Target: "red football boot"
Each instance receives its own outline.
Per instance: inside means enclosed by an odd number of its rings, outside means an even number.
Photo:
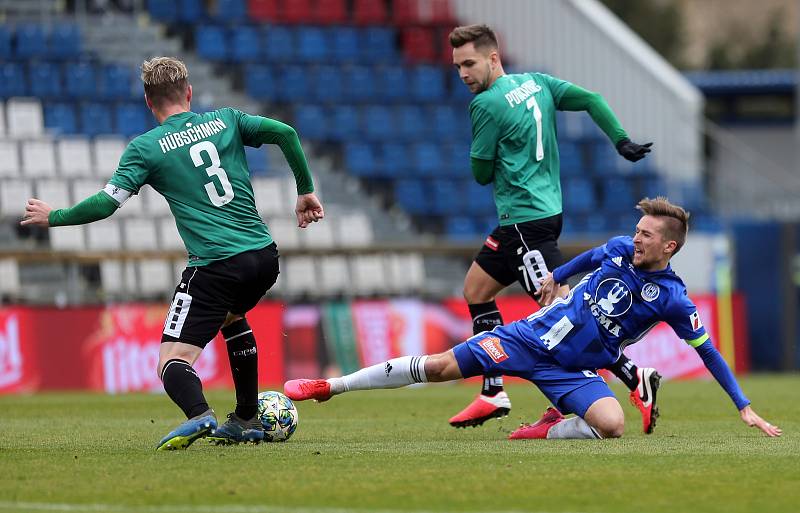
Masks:
[[[545,439],[550,428],[564,420],[565,418],[560,411],[552,407],[548,407],[542,417],[535,424],[524,424],[510,434],[508,438],[512,440],[517,439]]]
[[[636,389],[630,392],[630,401],[642,413],[643,431],[646,434],[651,434],[656,426],[656,420],[659,415],[659,410],[656,404],[656,395],[660,386],[661,376],[654,368],[637,368],[637,375],[639,379],[639,383]]]
[[[454,427],[478,426],[490,419],[504,417],[510,412],[511,404],[507,394],[504,390],[493,396],[479,395],[464,409],[456,415],[451,418],[448,422]]]
[[[326,401],[332,397],[330,385],[326,380],[320,379],[313,380],[303,379],[287,381],[284,385],[284,392],[286,396],[295,401],[300,401],[313,399],[319,402]]]

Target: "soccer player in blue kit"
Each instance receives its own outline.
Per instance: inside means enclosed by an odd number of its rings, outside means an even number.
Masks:
[[[440,382],[494,373],[522,377],[534,383],[561,412],[576,413],[574,417],[566,418],[557,410],[549,408],[538,422],[523,426],[511,433],[510,439],[553,438],[616,438],[624,433],[624,416],[621,406],[606,383],[594,371],[615,362],[625,347],[638,341],[659,322],[663,321],[698,352],[705,365],[733,401],[743,422],[772,437],[782,435],[781,429],[762,419],[751,407],[730,369],[710,340],[682,281],[671,269],[669,261],[685,242],[688,229],[688,215],[684,209],[661,197],[641,200],[637,207],[643,214],[637,225],[634,237],[615,237],[602,246],[589,250],[554,270],[541,283],[541,301],[549,305],[525,319],[478,334],[444,353],[425,356],[405,356],[362,369],[346,376],[324,380],[290,380],[283,385],[286,395],[294,400],[314,399],[324,401],[337,394],[357,390],[396,388],[419,382]],[[565,298],[558,297],[558,284],[570,276],[591,270]]]

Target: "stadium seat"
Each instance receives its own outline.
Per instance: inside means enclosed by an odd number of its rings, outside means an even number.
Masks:
[[[296,42],[297,46],[296,55],[299,60],[308,63],[323,62],[328,59],[329,49],[329,42],[327,37],[327,33],[324,29],[317,27],[301,27],[296,30]]]
[[[283,199],[281,180],[276,178],[261,178],[259,177],[252,180],[255,201],[258,209],[261,214],[267,217],[277,216],[291,212],[290,206],[284,204]]]
[[[48,203],[54,208],[63,208],[71,205],[70,198],[69,187],[67,181],[63,180],[43,178],[35,181],[35,191],[36,197]]]
[[[92,169],[93,169],[89,143],[88,139],[80,137],[59,139],[56,145],[56,151],[59,170],[60,175],[66,177],[87,177],[92,175]]]
[[[408,147],[402,144],[394,142],[390,142],[381,145],[381,154],[382,168],[385,175],[391,178],[398,178],[407,174],[410,166],[409,159],[409,155]]]
[[[39,100],[26,98],[13,98],[6,102],[7,130],[8,135],[13,138],[36,138],[40,136],[44,133],[43,123],[42,106]]]
[[[357,61],[360,49],[359,44],[359,32],[357,28],[338,26],[330,28],[330,42],[331,46],[330,51],[331,59],[335,62],[344,63]]]
[[[279,12],[278,10],[279,21],[283,23],[292,24],[300,24],[312,22],[312,15],[313,8],[311,4],[311,0],[293,0],[288,2],[281,2]]]
[[[316,292],[318,288],[318,280],[316,276],[316,267],[311,256],[293,256],[286,259],[283,265],[286,270],[282,273],[286,294],[294,296],[300,296],[312,294]]]
[[[100,263],[100,277],[104,293],[113,297],[128,298],[130,294],[135,293],[138,288],[134,262],[129,261],[109,260],[102,260]]]
[[[321,25],[332,24],[344,24],[348,22],[349,15],[346,0],[316,0],[316,5],[311,11],[311,17],[310,21]]]
[[[310,82],[311,98],[321,103],[325,103],[332,104],[342,102],[344,97],[344,89],[342,71],[341,67],[327,66],[321,66],[316,68]]]
[[[600,181],[603,196],[602,203],[602,211],[612,214],[630,211],[637,200],[634,189],[634,184],[630,179],[624,178],[611,178]]]
[[[384,27],[370,27],[362,29],[359,33],[360,39],[360,62],[373,63],[393,63],[396,57],[395,44],[396,35],[393,29]]]
[[[20,176],[20,158],[18,145],[16,141],[10,140],[0,139],[0,178]]]
[[[394,25],[400,27],[411,25],[419,25],[420,23],[418,4],[418,0],[393,0],[392,5],[392,11],[391,20]]]
[[[468,104],[474,97],[467,86],[462,81],[458,73],[454,71],[449,71],[448,86],[449,91],[448,98],[455,102],[463,102],[465,110],[466,110]]]
[[[244,72],[245,88],[247,94],[256,99],[265,100],[271,100],[275,98],[277,89],[273,72],[270,66],[260,65],[251,65],[246,67]]]
[[[22,176],[27,177],[52,177],[56,175],[56,165],[54,145],[51,140],[41,139],[36,139],[32,140],[24,140],[21,144],[21,150]]]
[[[199,55],[204,58],[212,61],[223,62],[227,60],[229,55],[229,47],[228,49],[229,36],[226,30],[222,26],[206,25],[202,25],[196,27],[195,34],[196,51]]]
[[[177,229],[175,221],[172,217],[163,217],[156,221],[158,229],[158,247],[165,250],[181,250],[186,249]]]
[[[408,89],[408,74],[405,67],[401,66],[389,66],[376,67],[374,73],[376,82],[375,89],[380,91],[381,100],[385,103],[397,103],[408,99],[409,92]]]
[[[119,223],[115,218],[104,219],[104,220],[86,225],[86,239],[87,249],[101,251],[118,251],[122,249],[121,240],[121,236]]]
[[[333,224],[329,222],[322,222],[320,223],[313,223],[306,228],[300,231],[300,239],[302,247],[313,248],[331,248],[336,245]]]
[[[88,102],[80,105],[80,128],[81,132],[91,136],[113,133],[112,115],[109,107],[105,103]]]
[[[230,37],[231,38],[230,57],[233,62],[253,62],[261,59],[261,37],[258,29],[249,25],[242,25],[234,29]]]
[[[247,12],[248,16],[252,21],[259,22],[274,21],[278,19],[278,4],[279,0],[248,0],[247,5]]]
[[[51,131],[58,134],[74,134],[78,132],[78,129],[74,103],[70,102],[46,103],[44,110],[44,123],[46,128]]]
[[[83,251],[86,249],[85,234],[85,228],[83,225],[62,226],[55,230],[48,230],[49,243],[51,249],[62,251]],[[50,204],[56,205],[54,202]],[[43,198],[44,196],[39,196]]]
[[[376,177],[381,175],[379,168],[378,162],[374,154],[373,148],[371,144],[360,142],[351,142],[344,145],[344,160],[347,170],[353,175],[361,177]]]
[[[287,27],[275,26],[269,26],[265,28],[263,37],[264,43],[264,54],[268,63],[276,63],[293,62],[296,58],[296,44],[295,31]]]
[[[49,40],[48,51],[49,57],[57,59],[78,59],[81,53],[81,35],[79,29],[75,24],[60,22],[52,28]]]
[[[436,66],[422,65],[424,66],[418,66],[412,71],[411,80],[411,94],[414,100],[425,102],[435,102],[443,100],[445,96],[444,78],[442,70]]]
[[[562,192],[564,203],[564,210],[568,212],[574,212],[577,214],[588,214],[596,211],[597,207],[597,201],[593,186],[590,180],[585,178],[576,177],[562,183]]]
[[[369,67],[365,66],[353,66],[342,73],[341,79],[344,79],[345,85],[344,91],[347,98],[350,102],[357,103],[361,102],[368,103],[377,99],[379,92],[373,70]]]
[[[172,269],[169,261],[161,259],[145,259],[137,263],[138,271],[138,289],[139,293],[148,297],[166,296],[171,294],[174,288],[174,279]]]
[[[352,248],[359,247],[368,247],[374,242],[374,231],[370,219],[365,213],[357,211],[353,211],[343,213],[338,216],[338,224],[336,222],[335,237],[339,245]]]
[[[113,100],[129,100],[132,96],[132,82],[133,74],[131,68],[128,66],[117,64],[107,64],[103,66],[101,73],[101,85],[99,89],[103,98]],[[142,94],[139,88],[137,95]],[[137,83],[137,88],[140,87]],[[139,97],[141,102],[141,95]]]
[[[482,186],[473,180],[468,179],[465,186],[465,194],[468,210],[476,215],[487,216],[496,213],[496,208],[493,197],[493,191],[491,186]]]
[[[29,91],[31,95],[41,99],[49,99],[58,98],[63,95],[62,78],[62,74],[59,66],[55,64],[46,62],[30,62],[28,67]]]
[[[276,90],[277,99],[290,103],[303,101],[308,97],[310,77],[308,75],[304,66],[292,65],[288,65],[283,68],[279,75],[280,81],[280,85]]]
[[[263,148],[256,148],[245,146],[245,154],[249,170],[252,175],[263,175],[267,173],[268,169],[268,163],[266,153]]]
[[[453,143],[443,146],[442,150],[443,160],[443,167],[440,174],[444,176],[449,176],[461,178],[467,177],[471,177],[470,152],[470,146],[468,142],[462,142],[460,143]]]
[[[359,136],[359,118],[357,110],[354,107],[346,105],[338,105],[333,108],[330,116],[332,129],[331,136],[335,141],[348,141]]]
[[[356,293],[363,295],[373,295],[383,293],[387,288],[387,275],[382,255],[378,254],[370,254],[368,255],[357,255],[351,258],[351,268],[352,284]]]
[[[425,116],[422,108],[417,105],[402,105],[397,108],[397,124],[396,131],[400,139],[406,141],[420,141],[428,139],[431,133],[429,123]]]
[[[558,140],[558,149],[560,160],[560,171],[562,176],[580,176],[584,174],[584,169],[581,144],[567,140]]]
[[[245,0],[216,0],[216,10],[212,13],[212,17],[220,23],[237,24],[245,22],[247,20],[248,10]]]
[[[326,139],[328,135],[328,131],[327,118],[323,108],[317,105],[300,105],[295,110],[295,127],[302,140],[308,139],[312,140],[321,141]]]
[[[0,181],[0,216],[9,217],[15,219],[21,218],[24,212],[26,199],[33,197],[33,190],[31,182],[26,180],[13,179],[15,180],[6,180]]]
[[[149,116],[142,102],[127,102],[116,105],[114,111],[115,126],[116,128],[114,132],[129,137],[133,137],[142,134],[150,129]]]
[[[472,217],[464,216],[447,216],[445,223],[445,234],[448,239],[456,241],[461,241],[474,240],[480,238],[482,234],[481,234]]]
[[[105,184],[102,180],[94,179],[78,179],[72,180],[71,187],[72,191],[71,198],[71,203],[74,204],[79,202],[96,193],[104,188]]]
[[[0,25],[0,61],[7,61],[12,58],[11,37],[11,33],[8,28],[4,25]]]
[[[132,250],[154,250],[158,248],[158,242],[155,222],[151,219],[137,218],[135,219],[128,219],[123,222],[123,240],[125,249]]]
[[[362,112],[362,118],[361,131],[364,136],[374,141],[387,141],[396,139],[396,124],[392,110],[388,107],[381,105],[372,105],[366,107]]]
[[[170,216],[171,212],[168,204],[165,198],[151,187],[149,185],[141,188],[138,195],[139,203],[141,203],[143,212],[146,212],[146,216]]]
[[[430,142],[415,144],[412,148],[411,162],[414,167],[415,175],[423,177],[432,178],[436,177],[444,166],[441,152],[441,148],[438,144]]]
[[[25,96],[27,93],[27,82],[24,69],[20,64],[12,62],[4,62],[0,64],[0,97],[5,98]]]
[[[34,58],[43,58],[47,56],[47,35],[43,26],[39,24],[29,23],[17,25],[15,33],[16,35],[16,43],[15,54],[16,58],[23,60],[28,60]]]
[[[430,63],[436,61],[437,54],[436,49],[438,40],[435,36],[433,29],[426,27],[410,27],[403,30],[401,35],[403,55],[410,63]]]
[[[268,229],[273,238],[281,248],[292,249],[296,249],[300,247],[299,229],[297,226],[296,219],[285,217],[274,217],[269,219],[267,223]],[[282,212],[279,216],[286,216],[287,212]]]
[[[177,17],[179,22],[181,23],[190,25],[195,24],[203,20],[206,14],[205,11],[204,0],[179,0],[178,4],[179,6]]]
[[[113,136],[99,137],[94,140],[93,149],[93,158],[95,175],[104,178],[109,178],[117,168],[120,158],[125,150],[126,144],[122,138]]]
[[[456,212],[468,212],[468,204],[466,200],[464,182],[463,180],[443,179],[438,178],[436,173],[434,172],[429,175],[433,180],[428,181],[429,193],[431,199],[430,206],[430,212],[435,215],[446,215]]]
[[[0,101],[0,140],[4,139],[6,135],[6,125],[5,106],[4,102]]]
[[[318,288],[319,292],[325,295],[341,295],[346,294],[350,291],[351,285],[351,281],[347,259],[342,256],[322,256],[317,261],[317,267],[319,271],[319,278]]]
[[[18,261],[14,259],[8,258],[0,260],[0,294],[7,296],[15,296],[20,293],[21,288],[21,284]]]
[[[359,25],[381,24],[387,21],[387,14],[384,2],[372,0],[353,0],[353,22]]]
[[[173,0],[148,0],[147,4],[148,8],[148,12],[150,16],[158,21],[166,23],[172,23],[178,20],[179,4]]]
[[[426,276],[424,262],[424,258],[418,253],[397,253],[384,256],[389,289],[400,294],[420,293],[423,289],[426,283]]]
[[[453,107],[446,105],[437,105],[431,108],[431,114],[428,118],[432,125],[434,133],[438,140],[447,141],[458,139],[459,129],[459,117],[455,112]]]
[[[395,181],[394,194],[395,202],[398,204],[410,214],[415,215],[426,215],[430,210],[427,190],[423,181],[408,179]]]

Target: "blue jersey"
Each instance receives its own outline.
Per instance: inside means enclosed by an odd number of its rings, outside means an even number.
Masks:
[[[520,322],[517,328],[522,336],[541,345],[566,369],[593,369],[606,368],[617,360],[625,347],[640,340],[661,320],[669,324],[678,336],[696,348],[708,338],[695,306],[689,298],[684,283],[669,267],[660,271],[648,272],[635,268],[632,262],[634,249],[631,237],[616,237],[583,256],[586,262],[597,268],[584,278],[564,299],[556,299],[553,303]]]

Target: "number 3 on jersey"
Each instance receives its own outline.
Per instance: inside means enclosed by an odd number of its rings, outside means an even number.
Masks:
[[[542,137],[542,112],[534,96],[531,96],[527,101],[526,106],[528,110],[533,109],[533,116],[535,121],[536,127],[536,160],[539,161],[543,160],[544,156]]]
[[[220,167],[221,163],[217,149],[213,143],[209,141],[202,141],[190,147],[189,152],[195,167],[203,166],[205,163],[201,154],[203,152],[207,153],[211,162],[211,166],[204,168],[210,178],[216,176],[219,180],[225,195],[220,196],[217,188],[212,181],[205,184],[205,189],[210,200],[214,206],[220,207],[230,202],[234,197],[232,186],[224,169]]]

